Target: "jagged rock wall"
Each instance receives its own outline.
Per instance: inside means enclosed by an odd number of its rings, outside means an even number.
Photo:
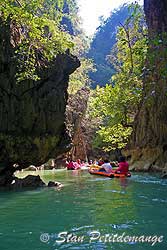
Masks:
[[[87,108],[87,104],[89,96],[89,89],[85,87],[81,89],[76,93],[76,94],[69,97],[67,109],[67,118],[68,130],[71,132],[72,142],[73,143],[72,148],[68,154],[68,156],[74,160],[79,159],[86,160],[87,158],[87,144],[85,134],[85,125],[84,123],[85,115]]]
[[[167,168],[167,112],[166,114],[167,106],[167,76],[166,70],[167,54],[167,39],[165,38],[167,33],[167,4],[166,0],[144,0],[144,6],[149,32],[149,40],[150,40],[145,72],[143,97],[140,109],[136,117],[134,127],[134,132],[132,137],[132,141],[130,146],[130,150],[125,152],[131,159],[132,168],[139,170],[152,171],[156,170],[161,171]]]
[[[0,19],[0,174],[3,175],[13,169],[13,164],[18,164],[20,168],[24,168],[32,164],[35,165],[39,165],[45,162],[50,158],[53,158],[59,154],[66,151],[70,145],[70,138],[66,131],[65,118],[65,113],[67,101],[67,91],[69,76],[74,70],[81,65],[78,59],[68,53],[56,56],[55,60],[50,64],[48,68],[45,68],[40,71],[41,80],[36,82],[32,81],[24,81],[18,84],[15,80],[15,74],[17,70],[17,64],[14,53],[15,48],[16,36],[19,40],[19,31],[13,31],[11,22],[4,24]]]

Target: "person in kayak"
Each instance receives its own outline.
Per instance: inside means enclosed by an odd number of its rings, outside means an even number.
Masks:
[[[105,162],[101,159],[99,159],[98,164],[98,166],[102,166],[104,163]]]
[[[129,166],[128,162],[127,162],[125,157],[123,156],[121,156],[119,160],[119,164],[118,162],[119,167],[115,170],[115,173],[127,174],[129,170]]]
[[[108,159],[104,160],[104,163],[102,164],[100,169],[99,170],[101,173],[103,171],[108,173],[112,172],[112,167]]]
[[[67,165],[67,170],[75,170],[75,166],[73,160],[71,159],[72,160],[68,160],[70,161],[66,163]]]

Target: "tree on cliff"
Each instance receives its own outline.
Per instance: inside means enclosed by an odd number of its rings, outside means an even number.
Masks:
[[[47,67],[47,62],[53,60],[54,56],[59,53],[63,53],[69,48],[73,46],[71,39],[68,33],[64,31],[61,27],[61,23],[63,16],[63,11],[64,1],[58,0],[51,1],[45,0],[35,0],[31,1],[27,0],[10,0],[5,0],[1,3],[0,10],[0,16],[2,21],[5,22],[12,20],[11,25],[13,25],[13,39],[12,44],[15,49],[15,57],[17,58],[18,66],[16,76],[19,82],[25,79],[39,80],[39,76],[37,68],[43,67]],[[70,5],[70,0],[66,0],[67,1]],[[16,31],[17,29],[20,33]]]
[[[75,159],[79,158],[83,160],[87,160],[87,143],[85,135],[89,125],[84,123],[85,119],[85,115],[87,108],[87,104],[89,97],[89,89],[91,81],[89,77],[89,72],[94,71],[93,63],[91,59],[86,58],[86,54],[89,48],[89,44],[90,42],[81,26],[81,19],[79,15],[77,5],[73,5],[73,13],[76,14],[71,16],[75,17],[72,24],[72,29],[74,34],[73,41],[76,46],[72,49],[72,53],[76,55],[79,58],[81,65],[70,77],[69,81],[68,92],[69,95],[68,100],[68,104],[66,109],[67,117],[67,126],[70,132],[72,139],[72,148],[68,153],[68,157]],[[76,22],[77,19],[77,24]]]
[[[31,1],[27,0],[14,0],[10,1],[4,0],[0,7],[0,91],[1,89],[0,98],[0,185],[6,185],[10,184],[13,178],[13,172],[17,169],[25,168],[32,164],[35,165],[41,165],[51,158],[69,149],[71,141],[66,129],[65,122],[65,112],[67,101],[67,91],[69,75],[73,73],[80,63],[76,56],[72,56],[69,52],[69,48],[73,45],[72,39],[68,33],[64,31],[60,23],[62,19],[62,10],[64,1],[58,0],[49,1],[45,0],[35,0]]]
[[[140,167],[143,168],[146,162],[148,166],[147,167],[148,169],[160,167],[162,169],[167,161],[167,117],[166,113],[167,107],[167,72],[166,68],[167,56],[167,4],[166,0],[144,0],[144,7],[149,34],[149,48],[145,65],[144,78],[144,84],[143,95],[140,108],[138,113],[135,119],[134,131],[131,144],[132,154],[132,160],[135,161],[140,160]]]
[[[116,73],[112,77],[112,86],[111,84],[101,88],[97,87],[92,96],[91,101],[91,112],[95,118],[99,117],[101,121],[97,130],[94,142],[94,147],[101,147],[106,150],[109,151],[113,149],[125,147],[132,132],[132,127],[135,115],[138,110],[138,108],[141,98],[143,86],[142,79],[142,71],[143,69],[147,51],[147,30],[144,18],[143,9],[138,5],[132,5],[133,11],[123,25],[122,23],[118,29],[117,38],[117,42],[113,48],[110,55],[108,55],[108,59],[114,68]]]

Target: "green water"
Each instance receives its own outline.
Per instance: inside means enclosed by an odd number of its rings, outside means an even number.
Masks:
[[[167,189],[167,180],[161,180],[158,176],[154,176],[135,174],[129,179],[112,179],[101,177],[92,176],[86,171],[41,171],[41,176],[45,182],[52,180],[56,180],[61,182],[65,185],[62,189],[58,190],[54,188],[46,188],[34,190],[29,190],[0,192],[0,250],[47,250],[66,249],[75,250],[94,249],[101,250],[105,249],[122,250],[141,250],[167,250],[167,197],[166,193]],[[113,242],[113,235],[119,241],[118,237],[132,236],[151,236],[152,241],[156,239],[155,236],[163,236],[163,242],[151,246],[152,243],[131,242]],[[58,234],[65,231],[68,237],[60,238]],[[74,238],[70,238],[70,234],[73,234]],[[66,241],[60,244],[59,240]]]

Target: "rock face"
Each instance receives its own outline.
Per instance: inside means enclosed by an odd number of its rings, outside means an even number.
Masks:
[[[167,75],[166,71],[167,51],[167,4],[166,0],[144,0],[144,6],[149,32],[149,41],[150,39],[148,57],[146,63],[146,69],[144,79],[144,91],[140,109],[135,120],[134,131],[130,148],[132,149],[125,153],[131,157],[131,162],[134,169],[140,170],[151,171],[155,170],[161,171],[167,168],[167,94]]]
[[[64,186],[60,183],[58,182],[57,182],[49,181],[48,183],[48,187],[55,187],[60,188]]]
[[[69,76],[74,70],[81,65],[78,59],[68,53],[61,55],[57,55],[55,59],[48,67],[41,70],[40,73],[41,80],[35,82],[28,80],[22,82],[18,84],[15,79],[15,75],[17,71],[17,65],[14,54],[16,37],[19,38],[19,30],[17,35],[13,32],[11,23],[5,24],[0,19],[0,175],[4,177],[4,185],[10,181],[9,175],[13,173],[16,169],[26,168],[30,165],[40,165],[59,154],[68,151],[71,142],[69,136],[66,131],[65,120],[65,112],[67,101],[67,91]],[[13,167],[13,164],[17,164],[17,168]]]
[[[24,188],[31,187],[29,188],[40,187],[46,187],[46,185],[41,179],[39,175],[37,176],[31,175],[30,175],[26,176],[26,177],[22,179],[18,178],[15,177],[15,178],[10,186],[10,187],[18,189],[19,188]]]
[[[71,150],[69,153],[70,158],[74,160],[78,159],[85,160],[87,159],[87,155],[86,140],[84,130],[85,128],[84,123],[84,119],[87,108],[87,104],[89,96],[89,89],[85,87],[85,88],[80,89],[77,93],[69,98],[67,109],[67,122],[69,130],[71,133],[72,141],[73,145]]]

